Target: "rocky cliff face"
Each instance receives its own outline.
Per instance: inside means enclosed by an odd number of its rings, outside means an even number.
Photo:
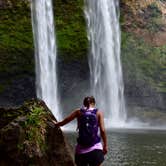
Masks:
[[[150,110],[148,111],[155,109],[164,111],[166,107],[165,102],[165,84],[164,77],[166,57],[165,55],[166,51],[166,15],[165,10],[166,2],[159,0],[142,0],[138,1],[134,0],[121,0],[121,18],[122,40],[122,57],[125,86],[125,92],[127,99],[128,107],[132,108],[130,112],[135,110],[133,106],[143,108],[139,110]]]
[[[121,15],[120,19],[122,34],[122,43],[121,56],[122,60],[125,86],[125,94],[129,112],[130,115],[134,109],[138,107],[142,110],[154,110],[165,111],[166,107],[165,98],[166,91],[165,76],[166,50],[166,13],[165,9],[166,2],[162,0],[120,0]],[[15,105],[20,105],[24,100],[35,97],[35,80],[33,42],[30,11],[29,1],[27,0],[22,1],[18,0],[0,0],[0,18],[1,22],[0,31],[0,59],[0,106]],[[89,91],[89,72],[87,56],[88,44],[83,9],[83,0],[74,1],[74,0],[67,1],[61,0],[54,1],[54,8],[58,49],[58,66],[59,90],[63,100],[62,104],[65,111],[75,107],[74,103],[80,103],[80,101]],[[80,100],[78,99],[78,95],[80,96]]]
[[[34,66],[33,43],[32,31],[31,24],[31,20],[30,5],[28,0],[0,0],[0,18],[1,22],[0,31],[0,77],[0,106],[8,106],[21,104],[25,100],[30,99],[35,96],[35,81]]]
[[[3,166],[33,165],[38,166],[74,166],[73,157],[73,152],[71,148],[67,142],[61,130],[53,124],[52,120],[55,119],[44,103],[43,101],[35,100],[30,100],[32,101],[25,102],[23,106],[16,108],[6,109],[0,108],[0,165]]]
[[[147,42],[153,45],[154,46],[162,46],[166,44],[166,2],[158,0],[145,0],[137,1],[135,0],[131,1],[125,0],[121,0],[124,4],[122,11],[125,11],[124,16],[125,22],[125,26],[123,26],[127,31],[133,33],[139,37],[141,37]]]

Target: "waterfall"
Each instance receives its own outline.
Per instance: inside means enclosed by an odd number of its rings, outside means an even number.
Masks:
[[[57,92],[57,85],[56,64],[56,43],[54,29],[54,22],[53,13],[52,0],[32,0],[31,7],[32,23],[34,38],[35,51],[36,81],[36,89],[37,97],[45,101],[45,102],[56,118],[60,120],[61,116],[59,112],[59,104]]]
[[[122,70],[121,66],[120,53],[120,44],[121,46],[119,19],[119,0],[85,0],[85,13],[87,24],[88,38],[90,42],[89,61],[91,81],[91,85],[92,93],[95,96],[97,105],[100,109],[104,111],[107,127],[123,127],[125,123],[126,117],[125,103],[124,96],[124,90]]]

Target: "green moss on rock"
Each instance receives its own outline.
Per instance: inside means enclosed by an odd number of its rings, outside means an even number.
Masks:
[[[7,123],[2,125],[2,121],[0,121],[0,126],[1,126],[0,131],[0,163],[4,163],[9,165],[13,164],[14,165],[30,165],[30,164],[38,166],[38,165],[42,166],[49,165],[57,165],[62,166],[68,165],[67,163],[72,166],[74,165],[71,155],[69,152],[69,148],[63,135],[61,130],[55,126],[52,120],[56,120],[53,115],[43,101],[34,99],[36,100],[26,101],[22,106],[12,111],[18,114],[11,114],[9,109],[5,111],[0,109],[1,117],[5,120],[10,114],[12,117],[12,119],[8,120]]]
[[[12,87],[14,81],[24,78],[27,76],[31,77],[35,77],[34,47],[32,30],[31,19],[30,1],[26,0],[10,0],[6,1],[4,0],[5,4],[0,10],[0,18],[1,22],[0,27],[0,74],[1,78],[0,85],[0,95],[4,96],[5,92]],[[76,60],[79,61],[86,60],[87,56],[87,51],[88,43],[86,31],[86,26],[83,9],[84,5],[84,0],[73,0],[69,1],[57,0],[54,3],[55,26],[57,39],[58,59],[62,59],[66,62],[70,61],[71,62]]]
[[[0,18],[1,22],[0,27],[0,39],[1,37],[0,44],[0,73],[22,73],[26,71],[27,72],[33,72],[34,65],[33,61],[33,41],[31,23],[30,8],[27,2],[28,1],[14,1],[16,2],[11,1],[6,8],[2,8],[0,11]]]
[[[158,91],[162,92],[166,92],[165,89],[165,84],[163,84],[165,76],[164,76],[165,71],[166,53],[166,46],[156,47],[153,46],[147,43],[142,39],[138,37],[134,36],[134,34],[123,32],[122,33],[122,58],[124,69],[125,69],[124,73],[127,72],[127,73],[131,79],[136,81],[143,80],[144,80]]]
[[[82,0],[72,0],[64,2],[61,0],[56,0],[58,1],[54,1],[54,9],[56,26],[57,42],[58,48],[58,52],[61,57],[66,60],[81,59],[85,59],[87,52],[88,43],[86,31],[86,25],[85,21],[83,8],[84,6],[84,1]]]
[[[46,117],[45,117],[47,113],[45,112],[44,108],[37,103],[32,103],[31,101],[31,104],[27,103],[28,109],[30,110],[30,114],[27,115],[26,119],[22,125],[25,131],[25,134],[26,144],[32,145],[33,144],[37,146],[37,147],[43,151],[44,151],[46,147],[45,142],[45,137],[44,137],[46,130],[46,125],[45,120],[46,122]]]

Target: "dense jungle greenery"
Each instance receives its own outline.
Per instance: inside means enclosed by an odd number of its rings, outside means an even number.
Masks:
[[[142,36],[138,34],[136,35],[133,31],[141,26],[147,31],[151,34],[156,33],[163,30],[162,14],[155,3],[150,4],[147,8],[142,11],[146,14],[142,26],[137,20],[130,25],[129,30],[126,27],[127,21],[125,15],[129,18],[134,16],[129,8],[128,13],[124,10],[124,3],[122,3],[120,20],[122,32],[122,60],[124,72],[131,79],[136,81],[143,80],[159,92],[166,92],[166,85],[164,79],[165,66],[166,48],[166,44],[158,46],[146,41]],[[31,22],[30,4],[26,1],[15,1],[9,0],[0,10],[0,18],[1,22],[0,27],[0,76],[3,78],[0,82],[0,92],[2,92],[9,86],[12,79],[26,74],[29,75],[34,75],[34,55],[33,40]],[[86,33],[86,24],[83,11],[84,7],[83,4],[83,0],[72,0],[68,1],[62,0],[56,0],[54,3],[54,7],[56,31],[58,52],[59,57],[67,62],[73,60],[82,60],[87,58],[88,46],[88,41]]]

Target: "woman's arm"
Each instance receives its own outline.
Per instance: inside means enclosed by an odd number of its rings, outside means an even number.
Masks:
[[[101,137],[103,141],[103,153],[106,154],[108,150],[107,144],[107,140],[105,128],[104,123],[104,118],[102,117],[104,117],[102,112],[100,111],[97,112],[99,123]]]
[[[68,116],[63,120],[59,122],[53,121],[55,125],[59,127],[60,126],[62,126],[68,123],[73,120],[77,117],[79,116],[80,112],[80,110],[76,110],[74,111]]]

